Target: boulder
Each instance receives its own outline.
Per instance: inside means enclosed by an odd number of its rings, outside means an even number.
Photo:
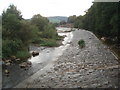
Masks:
[[[36,56],[39,55],[39,52],[35,52],[33,51],[32,54],[34,58]]]

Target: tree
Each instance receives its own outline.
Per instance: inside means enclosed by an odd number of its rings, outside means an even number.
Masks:
[[[5,16],[4,15],[2,20],[2,27],[3,27],[3,40],[4,38],[11,38],[12,39],[12,38],[16,38],[17,36],[16,32],[18,32],[19,29],[20,27],[20,20],[16,16],[15,14],[8,13],[4,14]],[[7,15],[6,15],[7,14]]]
[[[3,58],[8,58],[13,55],[16,56],[25,57],[24,55],[19,53],[21,55],[16,54],[20,51],[22,51],[24,54],[29,52],[27,52],[28,50],[28,46],[33,35],[32,36],[32,32],[33,28],[32,27],[27,21],[23,20],[21,14],[14,5],[10,5],[8,9],[5,11],[3,11],[2,18],[2,47],[3,45],[2,50],[3,55],[2,53]],[[19,56],[22,55],[24,56]],[[26,55],[28,55],[27,53]]]
[[[34,15],[31,20],[32,24],[36,25],[38,27],[39,31],[44,31],[44,27],[49,23],[49,20],[45,17],[43,17],[39,14],[35,15]]]
[[[66,22],[70,23],[74,23],[76,19],[76,15],[72,15],[74,16],[69,16],[68,19],[68,21]]]
[[[12,5],[9,6],[6,11],[3,11],[2,16],[3,19],[6,19],[4,18],[10,14],[14,14],[16,17],[16,18],[20,20],[23,19],[20,11],[17,10],[17,7],[12,4]]]
[[[74,22],[74,27],[77,28],[83,28],[83,16],[79,16],[75,19],[77,20]]]
[[[56,39],[57,35],[57,33],[55,27],[51,24],[49,24],[44,27],[44,31],[42,35],[44,38],[48,38],[49,40],[49,38],[54,39]]]
[[[91,31],[101,37],[116,38],[116,37],[119,38],[118,33],[119,22],[118,13],[118,9],[119,3],[115,2],[117,3],[108,3],[100,2],[102,3],[98,2],[100,3],[95,2],[97,3],[93,3],[93,5],[89,8],[84,16],[78,16],[74,22],[74,26],[78,28],[81,28]]]

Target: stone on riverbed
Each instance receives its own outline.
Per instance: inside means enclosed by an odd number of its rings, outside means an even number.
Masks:
[[[35,52],[33,51],[32,54],[34,58],[36,56],[39,55],[39,52]]]
[[[14,60],[19,61],[20,61],[20,58],[18,58]]]
[[[9,62],[4,65],[8,66],[12,64],[11,63]]]
[[[3,60],[3,65],[7,66],[11,65],[12,61],[10,60],[5,60],[4,62]]]
[[[27,63],[25,62],[22,63],[18,65],[22,68],[23,68],[27,67]]]
[[[9,72],[10,73],[6,68],[5,73],[6,74],[4,75],[9,76]]]
[[[5,60],[5,63],[11,63],[13,61],[9,60]]]
[[[11,56],[11,60],[15,60],[16,58],[16,56]]]
[[[32,63],[29,61],[25,62],[22,63],[18,65],[22,68],[24,68],[31,67]]]

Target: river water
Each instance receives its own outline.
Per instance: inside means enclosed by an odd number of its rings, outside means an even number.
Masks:
[[[68,48],[66,47],[68,47],[70,42],[71,42],[73,36],[72,32],[63,32],[65,31],[69,31],[72,29],[68,28],[57,28],[58,34],[58,35],[62,36],[66,36],[62,42],[62,45],[58,47],[54,47],[52,48],[48,47],[44,47],[30,46],[30,52],[34,51],[38,51],[39,53],[39,55],[38,56],[29,58],[29,59],[27,60],[32,62],[32,67],[28,68],[28,70],[21,69],[18,64],[14,64],[10,66],[7,67],[7,68],[10,72],[10,76],[8,77],[5,76],[3,71],[3,86],[1,87],[6,88],[11,88],[15,86],[21,82],[35,73],[40,70],[47,66],[52,62],[56,61],[59,57],[60,56],[62,55],[64,50]]]

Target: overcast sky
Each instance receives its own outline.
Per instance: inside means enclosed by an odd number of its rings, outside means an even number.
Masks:
[[[28,19],[32,17],[33,15],[37,14],[41,14],[41,15],[46,17],[51,16],[65,16],[78,15],[76,16],[80,15],[84,15],[85,14],[84,10],[85,11],[92,5],[92,1],[94,0],[0,0],[0,14],[11,4],[15,4],[13,5],[17,6],[17,9],[20,10],[23,16],[23,18]]]

